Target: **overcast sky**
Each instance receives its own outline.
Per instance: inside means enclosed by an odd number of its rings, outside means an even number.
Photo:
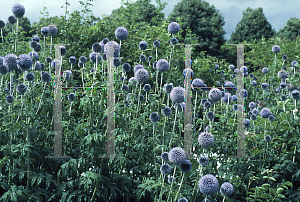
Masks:
[[[242,18],[242,11],[249,7],[254,9],[259,7],[263,7],[263,12],[269,22],[275,30],[277,32],[286,25],[287,21],[292,17],[300,18],[299,15],[300,0],[223,0],[206,0],[210,5],[214,5],[215,7],[224,18],[225,24],[223,27],[226,33],[224,36],[228,40],[232,32],[234,32],[237,24]],[[25,16],[29,19],[32,24],[35,21],[39,21],[39,17],[44,17],[38,11],[42,11],[44,6],[46,6],[50,16],[59,16],[64,15],[65,9],[60,7],[65,4],[65,0],[8,0],[10,1],[1,0],[1,6],[0,19],[6,22],[8,17],[12,14],[11,8],[14,4],[19,3],[25,7]],[[121,0],[95,0],[91,3],[95,5],[91,8],[95,16],[102,18],[102,14],[110,15],[113,10],[119,8],[121,5]],[[165,19],[170,14],[176,4],[182,0],[161,0],[161,3],[166,2],[168,3],[162,11],[165,15]],[[68,9],[71,12],[75,10],[81,10],[82,8],[78,0],[68,0],[69,4]],[[151,0],[151,3],[157,7],[158,5],[155,0]]]

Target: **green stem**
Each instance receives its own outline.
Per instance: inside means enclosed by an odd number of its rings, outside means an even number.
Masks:
[[[175,117],[174,121],[173,128],[171,136],[171,139],[169,145],[169,146],[171,150],[172,142],[172,138],[174,134],[176,120],[177,112],[177,108],[179,107],[176,107],[175,113]]]
[[[182,175],[182,177],[181,182],[179,188],[175,197],[175,198],[174,202],[176,201],[181,188],[182,184],[185,174],[184,172]]]
[[[173,174],[172,182],[169,193],[167,201],[169,201],[169,199],[171,192],[173,184],[174,177],[176,169],[176,166],[175,166]]]

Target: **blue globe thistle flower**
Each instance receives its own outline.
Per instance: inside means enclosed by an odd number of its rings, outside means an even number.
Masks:
[[[255,75],[253,78],[254,80],[258,80],[258,79]]]
[[[163,164],[162,166],[161,164],[160,170],[162,174],[166,175],[170,173],[171,171],[171,166],[168,164]]]
[[[144,69],[144,66],[140,64],[137,64],[134,68],[134,74],[135,74],[137,70],[142,69]]]
[[[156,40],[153,42],[153,46],[156,48],[158,48],[160,45],[160,41]]]
[[[70,56],[69,61],[70,64],[75,64],[76,62],[76,57],[74,56]]]
[[[65,55],[67,51],[65,46],[60,46],[59,48],[59,52],[61,56]]]
[[[30,56],[26,54],[21,54],[23,55],[19,55],[18,65],[23,71],[28,70],[32,67],[32,62],[33,62],[31,57]]]
[[[28,57],[29,56],[32,58],[33,62],[36,61],[40,60],[39,59],[39,55],[36,51],[32,51],[28,53]]]
[[[160,72],[164,72],[168,70],[169,69],[169,65],[168,61],[164,59],[160,59],[157,63],[156,65],[156,69]]]
[[[135,75],[135,77],[139,83],[144,83],[148,81],[149,77],[149,73],[146,69],[142,68],[142,69],[137,70],[134,75]]]
[[[282,58],[283,60],[287,60],[287,55],[283,55]]]
[[[87,58],[85,56],[81,56],[79,59],[79,61],[85,64],[87,62]]]
[[[198,91],[202,88],[200,87],[204,87],[204,83],[201,79],[197,78],[193,80],[192,85],[192,89],[196,91]]]
[[[257,115],[253,114],[250,116],[251,121],[252,120],[256,120],[257,119]]]
[[[272,139],[273,138],[269,135],[266,135],[264,138],[264,139],[266,142],[270,142]]]
[[[191,78],[195,77],[194,76],[193,70],[191,68],[187,68],[183,70],[183,75],[185,79],[186,74],[188,71],[188,69],[191,73]]]
[[[51,57],[47,57],[45,60],[46,63],[51,63],[52,61]],[[70,56],[73,57],[75,56]],[[29,54],[28,53],[28,55],[29,55]],[[31,56],[31,55],[30,54],[30,56]]]
[[[170,116],[172,113],[172,111],[170,107],[164,107],[162,110],[162,114],[165,116]]]
[[[203,98],[202,100],[201,98],[201,105],[205,106],[204,105],[204,103],[209,100],[205,99],[207,98]]]
[[[109,39],[105,38],[102,40],[103,44],[107,44],[109,41]]]
[[[251,78],[255,77],[254,76],[253,73],[250,73],[249,76]]]
[[[152,112],[154,113],[151,113],[149,118],[151,122],[158,122],[160,118],[159,114],[156,112]]]
[[[84,63],[80,61],[78,63],[78,67],[81,68],[83,68],[84,67]]]
[[[201,156],[198,160],[198,161],[201,166],[205,166],[208,165],[208,157],[206,156]]]
[[[35,71],[41,71],[41,64],[38,60],[35,65]]]
[[[215,117],[214,113],[210,111],[210,112],[207,113],[207,118],[210,120],[214,119]]]
[[[143,88],[144,91],[146,92],[150,92],[151,88],[150,84],[145,84]]]
[[[171,84],[165,84],[163,87],[163,92],[167,93],[167,94],[171,93],[171,92],[174,87],[173,88],[173,83],[169,83]]]
[[[123,82],[126,81],[126,78],[122,76],[121,76],[119,80]],[[95,71],[91,72],[91,73],[95,72],[96,69],[95,68],[91,68]],[[92,71],[92,70],[91,69],[91,71]]]
[[[32,41],[30,44],[31,48],[35,49],[36,48],[38,43],[36,41]]]
[[[237,101],[237,96],[236,95],[232,95],[232,101]]]
[[[268,118],[269,121],[271,122],[275,121],[275,117],[272,115],[271,114]]]
[[[175,45],[179,42],[178,41],[176,37],[175,37],[171,39],[170,42],[171,45]]]
[[[122,91],[127,91],[128,92],[129,91],[129,87],[128,86],[124,84],[122,87]]]
[[[237,68],[235,70],[234,68],[234,73],[237,74],[238,74],[240,70]]]
[[[147,60],[149,63],[150,63],[153,58],[152,56],[149,56]]]
[[[26,74],[26,80],[29,81],[33,81],[34,79],[35,78],[33,73],[30,72]]]
[[[118,58],[114,58],[114,65],[115,67],[119,67],[121,64],[121,60]]]
[[[66,70],[65,72],[64,70],[63,77],[64,79],[68,80],[72,79],[73,74],[72,73],[70,70]]]
[[[18,69],[17,62],[17,56],[14,54],[9,54],[5,56],[3,60],[3,65],[7,66],[9,70],[14,70]]]
[[[222,92],[217,88],[213,88],[209,91],[208,96],[208,98],[214,102],[216,102],[220,100],[221,100],[222,96]]]
[[[249,104],[249,108],[252,109],[256,107],[256,104],[254,102],[250,102]]]
[[[109,46],[111,44],[115,45],[114,46],[114,57],[118,55],[120,51],[120,48],[118,43],[114,41],[111,41],[107,42],[104,46],[104,53],[107,54],[108,54]]]
[[[267,83],[262,83],[261,86],[261,87],[264,91],[268,86],[269,88],[269,84]]]
[[[235,68],[235,66],[231,64],[230,66],[229,64],[229,68],[232,70],[236,69]]]
[[[222,196],[227,196],[227,197],[231,196],[234,191],[234,188],[232,184],[228,182],[226,182],[222,184],[220,188],[220,192]]]
[[[175,165],[179,165],[185,161],[187,157],[187,153],[181,148],[179,147],[175,147],[173,148],[169,151],[168,156],[169,161],[175,164]]]
[[[232,78],[236,78],[236,74],[232,74],[232,76],[231,74]]]
[[[300,98],[300,94],[298,90],[293,90],[291,93],[292,98],[296,100],[299,100]]]
[[[122,40],[123,40],[127,39],[128,35],[128,32],[126,28],[124,27],[118,27],[115,31],[115,35],[117,39]]]
[[[7,66],[3,65],[0,65],[0,74],[4,75],[8,73],[9,70],[8,70]]]
[[[34,49],[35,52],[40,52],[42,48],[40,44],[38,43],[37,42],[37,47],[35,48]]]
[[[176,178],[172,176],[169,176],[168,181],[169,184],[176,183]]]
[[[211,102],[209,102],[208,100],[204,103],[204,107],[208,109],[211,108]]]
[[[286,95],[281,95],[281,100],[284,101],[287,99]]]
[[[215,70],[219,69],[219,65],[217,65],[219,64],[215,65]]]
[[[7,95],[9,96],[6,96],[6,102],[9,104],[13,103],[14,99],[15,98],[11,95]]]
[[[272,52],[275,53],[275,54],[280,52],[280,47],[277,45],[276,45],[272,47]]]
[[[0,20],[0,29],[4,28],[5,26],[5,22],[2,20]]]
[[[77,98],[76,97],[74,93],[70,93],[68,96],[68,100],[72,102],[73,101]]]
[[[36,41],[38,44],[40,40],[41,39],[37,36],[35,35],[32,37],[32,41]]]
[[[264,108],[260,111],[260,115],[264,118],[268,118],[271,114],[271,113],[270,109],[266,108]]]
[[[9,88],[5,88],[5,93],[8,94],[9,94],[10,89]]]
[[[42,27],[41,30],[41,34],[45,36],[49,33],[49,28],[47,27]]]
[[[131,77],[128,82],[129,82],[129,85],[132,86],[136,86],[137,79],[135,77]]]
[[[48,34],[51,36],[53,36],[57,34],[58,30],[56,26],[54,25],[50,25],[48,26],[49,32]]]
[[[287,72],[284,70],[280,70],[278,73],[278,78],[281,79],[286,79],[287,77]]]
[[[294,67],[295,64],[299,62],[295,61],[292,61],[291,65]]]
[[[180,169],[183,173],[187,173],[191,171],[192,167],[192,165],[190,161],[186,159],[183,163],[180,164]]]
[[[179,103],[184,102],[185,95],[186,93],[184,88],[180,87],[175,87],[171,90],[170,95],[170,99],[175,103]]]
[[[51,76],[48,72],[44,72],[42,75],[42,81],[45,82],[50,82],[51,80]]]
[[[286,84],[287,83],[283,82],[281,83],[280,84],[281,89],[282,88],[286,88]]]
[[[187,199],[183,197],[184,198],[180,198],[177,202],[188,202],[188,200]]]
[[[285,66],[281,67],[284,69],[282,70],[287,70],[287,67]]]
[[[232,99],[232,98],[231,94],[227,93],[226,92],[222,98],[221,98],[223,102],[228,103],[229,102],[230,103]]]
[[[180,30],[180,25],[176,22],[171,22],[168,26],[168,32],[171,34],[177,34]]]
[[[131,69],[131,65],[128,63],[124,63],[122,66],[122,70],[125,72],[129,72]]]
[[[24,95],[27,91],[27,86],[24,84],[22,83],[17,86],[17,90],[19,94]]]
[[[256,92],[259,92],[261,90],[258,88],[257,87]]]
[[[251,84],[254,86],[258,85],[256,84],[258,83],[254,80],[250,82],[252,83]]]
[[[16,18],[14,16],[10,16],[8,17],[8,21],[11,25],[12,24],[16,23]]]
[[[144,95],[140,95],[140,101],[141,103],[144,99]],[[138,93],[136,97],[137,99],[138,95]]]
[[[25,13],[25,7],[23,5],[19,4],[14,4],[11,9],[14,15],[19,18],[23,17],[23,16]]]
[[[242,122],[245,127],[249,127],[250,125],[250,120],[248,119],[244,119]]]
[[[156,66],[157,62],[156,60],[153,64],[153,69],[156,70],[157,70]]]
[[[103,47],[97,42],[93,44],[92,47],[92,51],[97,53],[101,52]]]
[[[161,158],[164,162],[168,162],[169,161],[168,156],[168,152],[164,152],[161,154]]]
[[[230,81],[228,81],[224,84],[225,90],[225,92],[232,92],[232,91],[235,87],[234,83]]]
[[[146,56],[142,54],[139,56],[139,60],[143,62],[146,61]]]
[[[214,137],[211,133],[205,132],[201,132],[198,137],[198,143],[204,148],[211,147],[214,143]]]
[[[146,41],[141,41],[139,44],[139,49],[142,50],[146,50],[148,45]]]
[[[56,59],[54,59],[51,63],[51,67],[55,68],[55,67],[60,65],[60,60]]]
[[[267,67],[264,67],[262,70],[263,75],[264,74],[267,74],[269,71]]]
[[[219,187],[219,183],[216,177],[212,176],[214,175],[205,175],[204,176],[200,178],[199,183],[199,188],[200,192],[201,192],[205,195],[212,195],[218,191]]]

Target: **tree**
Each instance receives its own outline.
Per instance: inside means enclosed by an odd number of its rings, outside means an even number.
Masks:
[[[260,7],[257,9],[252,9],[248,7],[245,12],[244,10],[242,19],[237,25],[236,29],[234,33],[232,33],[231,38],[228,43],[240,43],[244,41],[250,42],[252,43],[255,39],[258,40],[262,38],[262,36],[267,39],[273,37],[276,33],[269,22],[267,20],[263,13],[263,9]]]
[[[285,28],[280,29],[278,33],[277,32],[277,36],[284,37],[285,37],[290,40],[295,40],[295,39],[300,33],[300,19],[294,17],[287,21],[287,25],[283,27]]]

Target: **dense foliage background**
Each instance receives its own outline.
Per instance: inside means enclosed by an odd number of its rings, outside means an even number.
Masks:
[[[252,120],[246,136],[246,155],[253,158],[229,158],[236,155],[236,114],[233,108],[236,103],[232,101],[228,108],[226,103],[221,101],[215,103],[206,111],[201,104],[201,99],[208,97],[208,91],[197,92],[196,111],[193,138],[193,151],[198,157],[206,154],[209,158],[209,164],[204,167],[200,166],[196,157],[189,157],[193,169],[185,175],[181,185],[182,172],[177,168],[175,174],[176,181],[173,185],[169,184],[167,176],[160,175],[161,157],[162,151],[170,152],[169,142],[172,136],[173,146],[183,147],[184,111],[179,111],[173,128],[175,113],[174,103],[167,99],[169,95],[159,88],[161,81],[161,74],[153,68],[153,63],[161,59],[167,59],[171,68],[163,74],[162,85],[172,83],[174,87],[184,87],[184,46],[170,45],[171,37],[176,37],[179,43],[200,43],[200,47],[193,47],[192,59],[193,79],[201,78],[207,86],[223,86],[227,80],[236,83],[230,64],[236,65],[236,47],[228,44],[222,35],[224,22],[221,15],[205,1],[188,1],[184,0],[176,5],[170,16],[166,20],[161,12],[165,5],[158,1],[159,7],[155,8],[148,0],[140,0],[136,3],[122,2],[126,6],[113,11],[111,16],[95,17],[91,12],[92,0],[84,2],[80,1],[84,9],[58,17],[49,17],[46,7],[41,13],[46,16],[31,25],[25,16],[19,19],[17,51],[14,51],[15,27],[7,23],[3,30],[4,42],[1,38],[0,56],[12,53],[17,55],[28,54],[31,50],[30,43],[34,34],[39,36],[42,49],[39,53],[39,61],[46,64],[45,72],[49,70],[48,63],[44,62],[46,57],[54,58],[54,50],[50,53],[48,45],[44,49],[41,28],[53,24],[57,26],[59,32],[53,38],[53,44],[60,43],[68,44],[67,53],[63,56],[62,71],[70,70],[69,57],[74,55],[77,59],[81,56],[88,56],[92,51],[92,45],[105,38],[120,43],[115,34],[115,29],[121,26],[128,30],[128,38],[121,41],[121,62],[130,64],[132,70],[125,75],[127,85],[131,87],[128,92],[121,90],[122,65],[116,68],[119,72],[115,76],[115,146],[116,156],[122,156],[126,158],[97,158],[106,154],[106,108],[107,104],[106,79],[107,60],[102,60],[98,65],[98,70],[95,79],[90,71],[95,65],[88,60],[83,71],[76,63],[72,68],[73,79],[67,83],[63,78],[63,86],[82,86],[81,70],[84,74],[85,86],[102,86],[94,89],[70,88],[63,89],[62,125],[63,133],[63,156],[71,156],[71,159],[45,159],[45,156],[53,156],[53,115],[54,95],[53,90],[54,68],[50,67],[53,82],[43,83],[40,77],[41,71],[28,71],[35,74],[35,83],[26,81],[29,90],[22,97],[16,90],[17,86],[23,82],[23,73],[13,72],[13,89],[14,101],[11,105],[5,101],[9,91],[5,90],[10,80],[10,74],[3,75],[0,90],[1,105],[0,156],[0,191],[1,201],[153,201],[162,195],[162,201],[174,200],[180,186],[177,199],[184,197],[191,201],[201,201],[206,197],[199,191],[198,182],[202,175],[211,174],[217,178],[220,185],[224,182],[230,182],[234,187],[234,194],[224,200],[231,201],[299,201],[300,196],[299,139],[299,113],[293,114],[293,110],[299,106],[291,96],[291,91],[299,88],[299,65],[291,62],[299,60],[297,30],[299,19],[293,18],[276,34],[264,17],[262,8],[254,9],[247,8],[230,41],[234,43],[253,43],[245,51],[245,65],[249,68],[244,83],[248,95],[245,99],[245,118],[249,118],[249,103],[254,102],[259,110],[267,106],[276,118],[271,122],[257,115],[257,120]],[[148,82],[151,86],[151,92],[146,94],[137,87],[128,84],[128,79],[134,76],[133,68],[141,63],[150,75]],[[198,136],[209,125],[213,126],[210,130],[216,141],[212,147],[204,149],[198,144]],[[276,73],[286,65],[289,75],[286,81],[287,88],[276,90],[281,82]],[[167,26],[174,21],[178,22],[181,28],[179,33],[173,36],[168,32]],[[140,93],[144,95],[144,100],[139,102],[137,98],[128,105],[126,99],[127,93]],[[167,106],[172,107],[172,115],[168,117],[163,116],[161,109]],[[148,119],[152,112],[158,112],[160,119],[156,124]],[[218,193],[208,197],[209,201],[220,201],[224,198]],[[141,54],[154,57],[151,61],[138,61]],[[215,117],[211,123],[206,116],[207,111],[214,111]],[[139,44],[143,40],[149,44],[146,50],[140,51]],[[76,99],[72,103],[68,99],[68,94],[76,92]],[[250,72],[256,77],[257,87],[251,84]],[[273,45],[277,45],[282,49],[275,55],[272,51]],[[261,83],[269,83],[269,91],[260,89]],[[272,141],[267,143],[264,139],[264,135],[271,135]],[[152,45],[155,40],[160,40],[160,45],[157,49]],[[262,73],[263,66],[270,70],[266,75]],[[196,92],[192,90],[192,103],[196,98]],[[282,94],[287,95],[287,100],[281,101]],[[50,37],[46,35],[46,44],[50,43]],[[176,165],[169,163],[172,168],[171,176]],[[282,59],[282,55],[287,55],[287,59]],[[164,133],[165,142],[161,142]]]

